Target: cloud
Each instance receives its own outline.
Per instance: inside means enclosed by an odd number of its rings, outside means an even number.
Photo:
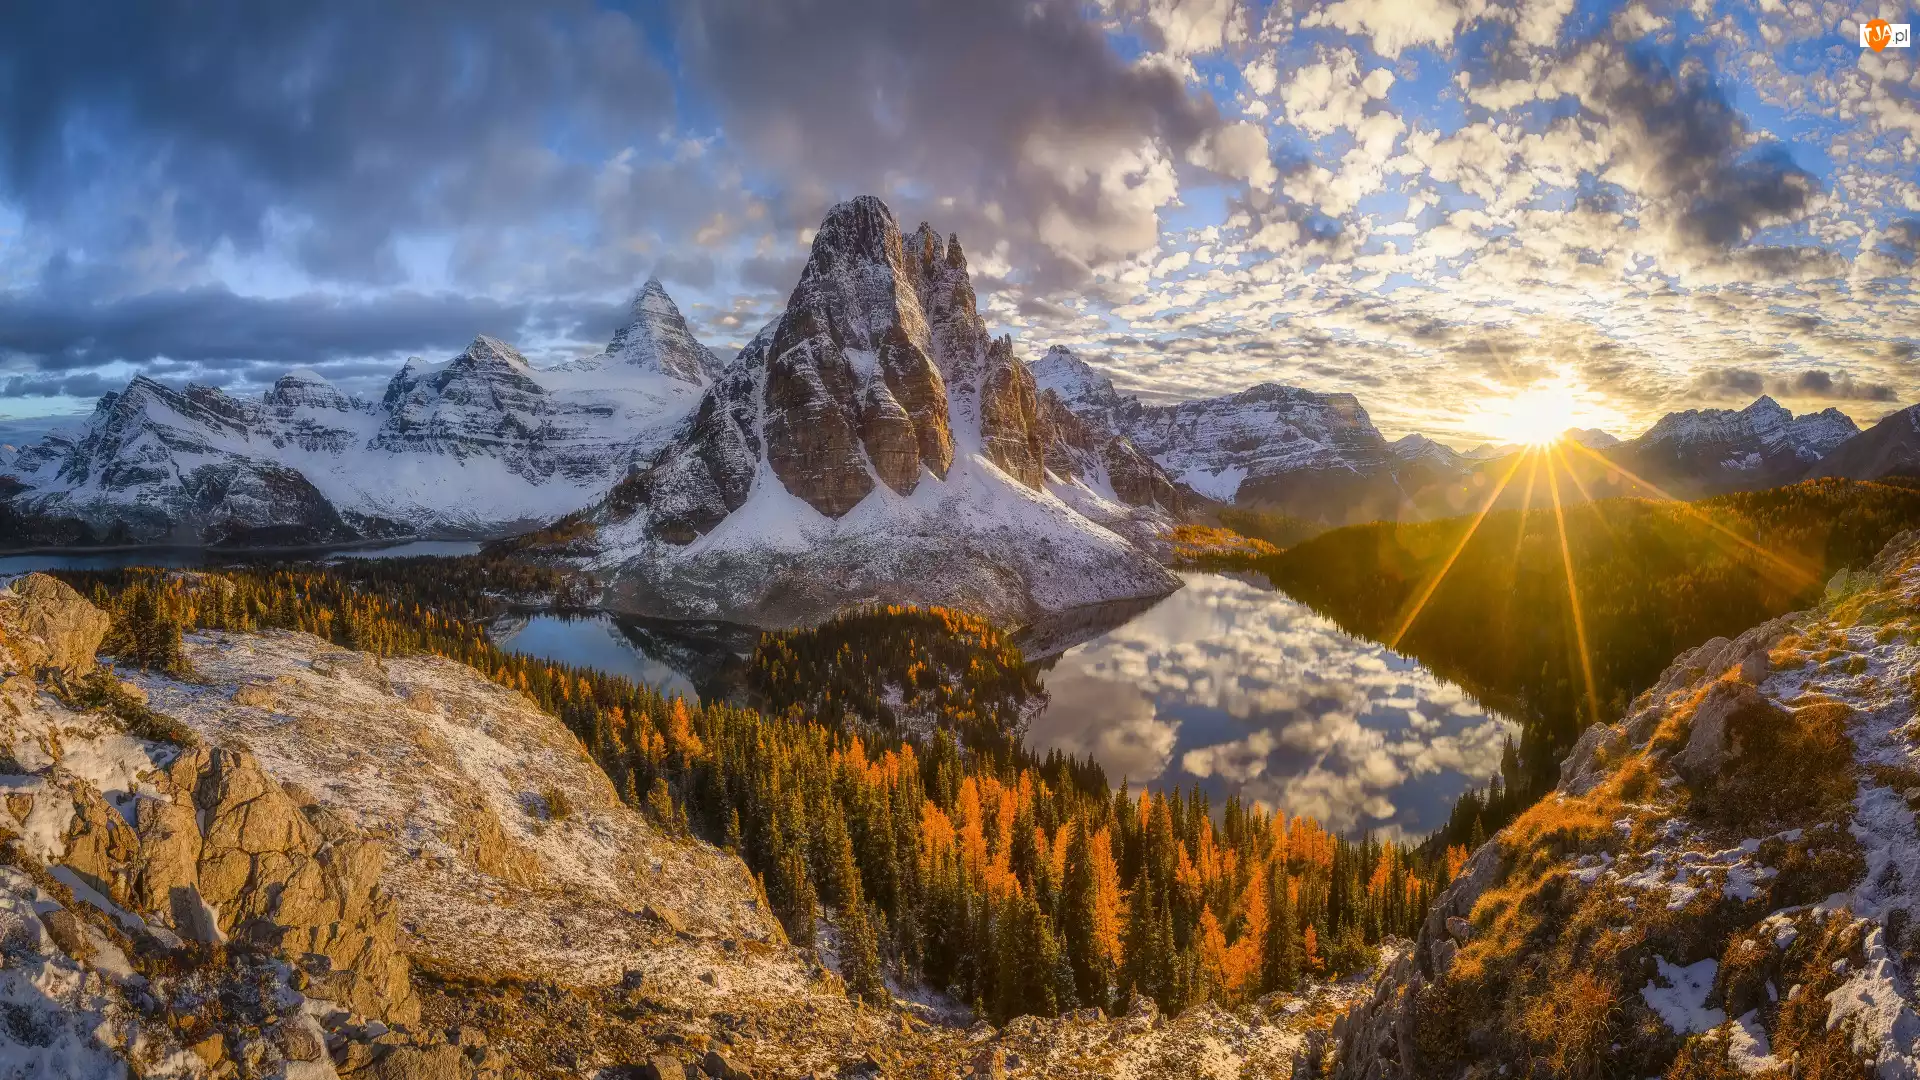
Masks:
[[[1711,369],[1700,373],[1694,381],[1694,388],[1705,397],[1749,399],[1766,393],[1778,397],[1835,401],[1891,402],[1901,399],[1899,392],[1891,385],[1863,380],[1850,373],[1808,369],[1787,375],[1770,376],[1753,369],[1731,367]]]
[[[1177,739],[1179,724],[1158,717],[1154,699],[1134,687],[1077,673],[1069,673],[1046,680],[1050,698],[1072,705],[1072,709],[1050,709],[1032,722],[1026,734],[1028,744],[1042,751],[1055,747],[1073,756],[1092,756],[1115,781],[1125,778],[1139,784],[1157,779],[1166,771]],[[1102,718],[1100,724],[1085,724],[1084,717],[1097,714]]]
[[[352,301],[314,294],[275,299],[244,297],[218,286],[150,293],[117,301],[64,303],[38,294],[0,294],[0,370],[8,394],[96,394],[125,378],[100,382],[91,372],[111,365],[135,365],[155,374],[163,361],[199,380],[223,385],[255,375],[265,382],[294,366],[312,366],[326,374],[331,366],[410,353],[434,357],[452,356],[483,331],[513,340],[529,327],[541,326],[558,335],[586,334],[588,341],[605,341],[619,317],[619,305],[505,303],[461,296],[389,293],[373,299]]]
[[[1132,15],[1141,20],[1156,48],[1173,55],[1182,56],[1211,52],[1244,39],[1246,32],[1246,12],[1239,0],[1121,0],[1112,6],[1119,12]]]
[[[1172,163],[1205,145],[1203,156],[1247,174],[1257,170],[1246,134],[1214,137],[1225,125],[1210,97],[1188,91],[1183,73],[1170,63],[1128,62],[1071,0],[827,0],[804,6],[769,6],[755,0],[688,0],[682,7],[681,58],[684,70],[711,100],[731,142],[802,190],[819,193],[808,208],[816,215],[834,198],[869,190],[891,198],[897,215],[910,222],[925,216],[979,249],[1005,239],[1014,245],[1007,258],[1046,284],[1077,283],[1095,265],[1151,249],[1159,238],[1158,212],[1178,194]],[[1197,15],[1220,5],[1185,3],[1153,7]],[[1186,22],[1202,38],[1203,17]]]
[[[1355,36],[1368,37],[1375,52],[1387,57],[1399,57],[1403,51],[1416,46],[1444,47],[1451,44],[1456,34],[1486,10],[1485,0],[1339,0],[1324,8],[1313,11],[1300,21],[1304,27],[1333,26]]]
[[[1272,731],[1263,729],[1249,734],[1242,739],[1188,751],[1181,756],[1182,769],[1194,776],[1204,778],[1216,775],[1226,780],[1244,783],[1262,774],[1266,769],[1269,755],[1278,747],[1278,740]]]
[[[57,245],[107,264],[139,252],[137,264],[163,280],[200,264],[224,244],[244,253],[278,245],[315,277],[389,284],[403,277],[400,235],[424,229],[470,229],[541,221],[558,205],[587,201],[595,170],[552,149],[555,117],[564,114],[572,142],[615,147],[656,130],[671,117],[672,89],[631,18],[574,0],[531,6],[496,0],[431,0],[397,5],[358,0],[321,5],[123,2],[8,5],[0,25],[0,198],[15,202],[32,228],[57,233]]]

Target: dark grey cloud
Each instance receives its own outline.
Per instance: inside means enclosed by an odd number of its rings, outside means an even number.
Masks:
[[[806,261],[805,253],[797,251],[787,256],[756,256],[748,258],[740,264],[739,276],[743,284],[754,287],[779,293],[783,299],[795,286]]]
[[[534,325],[604,342],[618,319],[618,305],[503,303],[483,298],[393,292],[372,300],[346,301],[312,294],[278,299],[241,297],[219,286],[147,293],[121,300],[67,303],[39,294],[0,294],[0,374],[8,394],[44,392],[36,389],[80,385],[97,367],[127,363],[155,376],[177,375],[221,384],[273,377],[295,365],[322,368],[408,352],[434,358],[451,356],[482,331],[511,341]]]
[[[1783,388],[1788,395],[1836,400],[1853,400],[1887,402],[1898,400],[1900,396],[1892,386],[1858,379],[1850,373],[1806,370],[1784,381]]]
[[[19,418],[0,418],[0,444],[21,447],[39,441],[54,429],[77,423],[85,419],[86,413],[68,413]]]
[[[1629,163],[1640,178],[1640,194],[1664,202],[1682,239],[1704,249],[1724,251],[1747,241],[1761,227],[1803,215],[1820,189],[1816,177],[1796,164],[1786,146],[1770,140],[1754,145],[1748,123],[1704,65],[1675,64],[1658,52],[1626,47],[1610,39],[1582,44],[1599,70],[1591,106],[1611,124],[1624,130]],[[1763,264],[1755,268],[1783,273],[1788,266]]]
[[[530,5],[504,0],[426,0],[401,4],[362,0],[317,5],[183,0],[120,0],[85,4],[8,4],[0,13],[0,193],[19,203],[29,218],[100,259],[150,244],[168,244],[202,255],[224,240],[243,252],[259,247],[271,228],[292,229],[301,262],[317,276],[380,282],[398,274],[393,236],[403,230],[533,221],[587,195],[590,174],[546,149],[554,143],[618,146],[649,135],[671,116],[672,89],[631,18],[576,0]]]
[[[1783,376],[1771,376],[1750,368],[1727,367],[1703,371],[1695,377],[1694,389],[1703,396],[1718,399],[1747,399],[1769,394],[1779,397],[1842,401],[1892,402],[1901,399],[1898,391],[1890,385],[1863,380],[1849,373],[1810,369]]]
[[[1756,397],[1765,392],[1766,380],[1763,374],[1752,369],[1736,368],[1718,368],[1700,372],[1695,376],[1694,387],[1701,395],[1712,398],[1741,398]]]
[[[958,231],[971,251],[1002,237],[1020,245],[1020,264],[1046,284],[1076,281],[1090,258],[1128,254],[1154,242],[1151,209],[1142,210],[1120,174],[1128,154],[1151,140],[1177,160],[1222,125],[1212,98],[1188,93],[1182,77],[1168,68],[1136,65],[1116,54],[1103,31],[1075,0],[819,0],[773,5],[757,0],[682,0],[680,54],[685,70],[712,100],[732,143],[748,149],[761,164],[780,169],[794,189],[781,210],[786,221],[812,225],[828,202],[862,190],[886,196],[908,228],[923,216],[945,231]],[[1109,177],[1112,183],[1088,183],[1079,166]]]
[[[91,371],[20,375],[0,379],[0,397],[13,398],[75,397],[80,398],[97,397],[107,392],[119,389],[124,380],[107,377]]]

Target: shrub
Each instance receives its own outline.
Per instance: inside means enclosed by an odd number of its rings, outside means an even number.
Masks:
[[[105,712],[119,720],[128,733],[138,738],[185,747],[195,746],[200,740],[195,732],[174,717],[151,708],[143,697],[107,669],[97,668],[70,687],[64,697],[69,706],[84,710]]]

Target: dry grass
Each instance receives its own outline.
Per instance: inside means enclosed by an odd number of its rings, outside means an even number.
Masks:
[[[1739,708],[1726,719],[1729,760],[1701,794],[1701,806],[1710,820],[1752,834],[1770,824],[1781,828],[1804,827],[1844,815],[1857,790],[1853,769],[1853,745],[1846,731],[1851,710],[1845,703],[1826,701],[1787,711],[1769,704]]]
[[[1846,1026],[1828,1030],[1829,1004],[1825,998],[1848,977],[1832,969],[1836,961],[1846,959],[1850,970],[1863,962],[1861,925],[1843,913],[1823,921],[1807,914],[1795,923],[1801,933],[1782,958],[1778,985],[1800,987],[1799,993],[1789,994],[1780,1002],[1770,1028],[1773,1051],[1776,1057],[1789,1061],[1798,1054],[1800,1080],[1868,1080],[1872,1072],[1851,1050],[1852,1033]]]
[[[1529,1045],[1533,1060],[1547,1064],[1551,1076],[1580,1080],[1601,1075],[1608,1058],[1611,1025],[1620,1008],[1615,989],[1586,971],[1579,969],[1556,981],[1522,1008],[1519,1029]]]

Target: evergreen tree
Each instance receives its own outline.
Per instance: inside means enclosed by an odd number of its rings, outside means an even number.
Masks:
[[[856,876],[851,894],[845,904],[838,909],[838,922],[841,971],[850,994],[869,1003],[884,1003],[888,998],[882,975],[876,939],[867,905],[859,889]]]
[[[1298,942],[1299,935],[1287,872],[1283,862],[1277,862],[1272,871],[1269,892],[1269,924],[1262,954],[1261,985],[1267,990],[1293,991],[1297,985],[1300,973]]]
[[[1098,940],[1100,911],[1100,882],[1096,872],[1092,842],[1084,827],[1074,827],[1067,853],[1063,897],[1060,905],[1065,951],[1073,976],[1077,999],[1083,1007],[1110,1008],[1110,988],[1114,973],[1110,962]]]

